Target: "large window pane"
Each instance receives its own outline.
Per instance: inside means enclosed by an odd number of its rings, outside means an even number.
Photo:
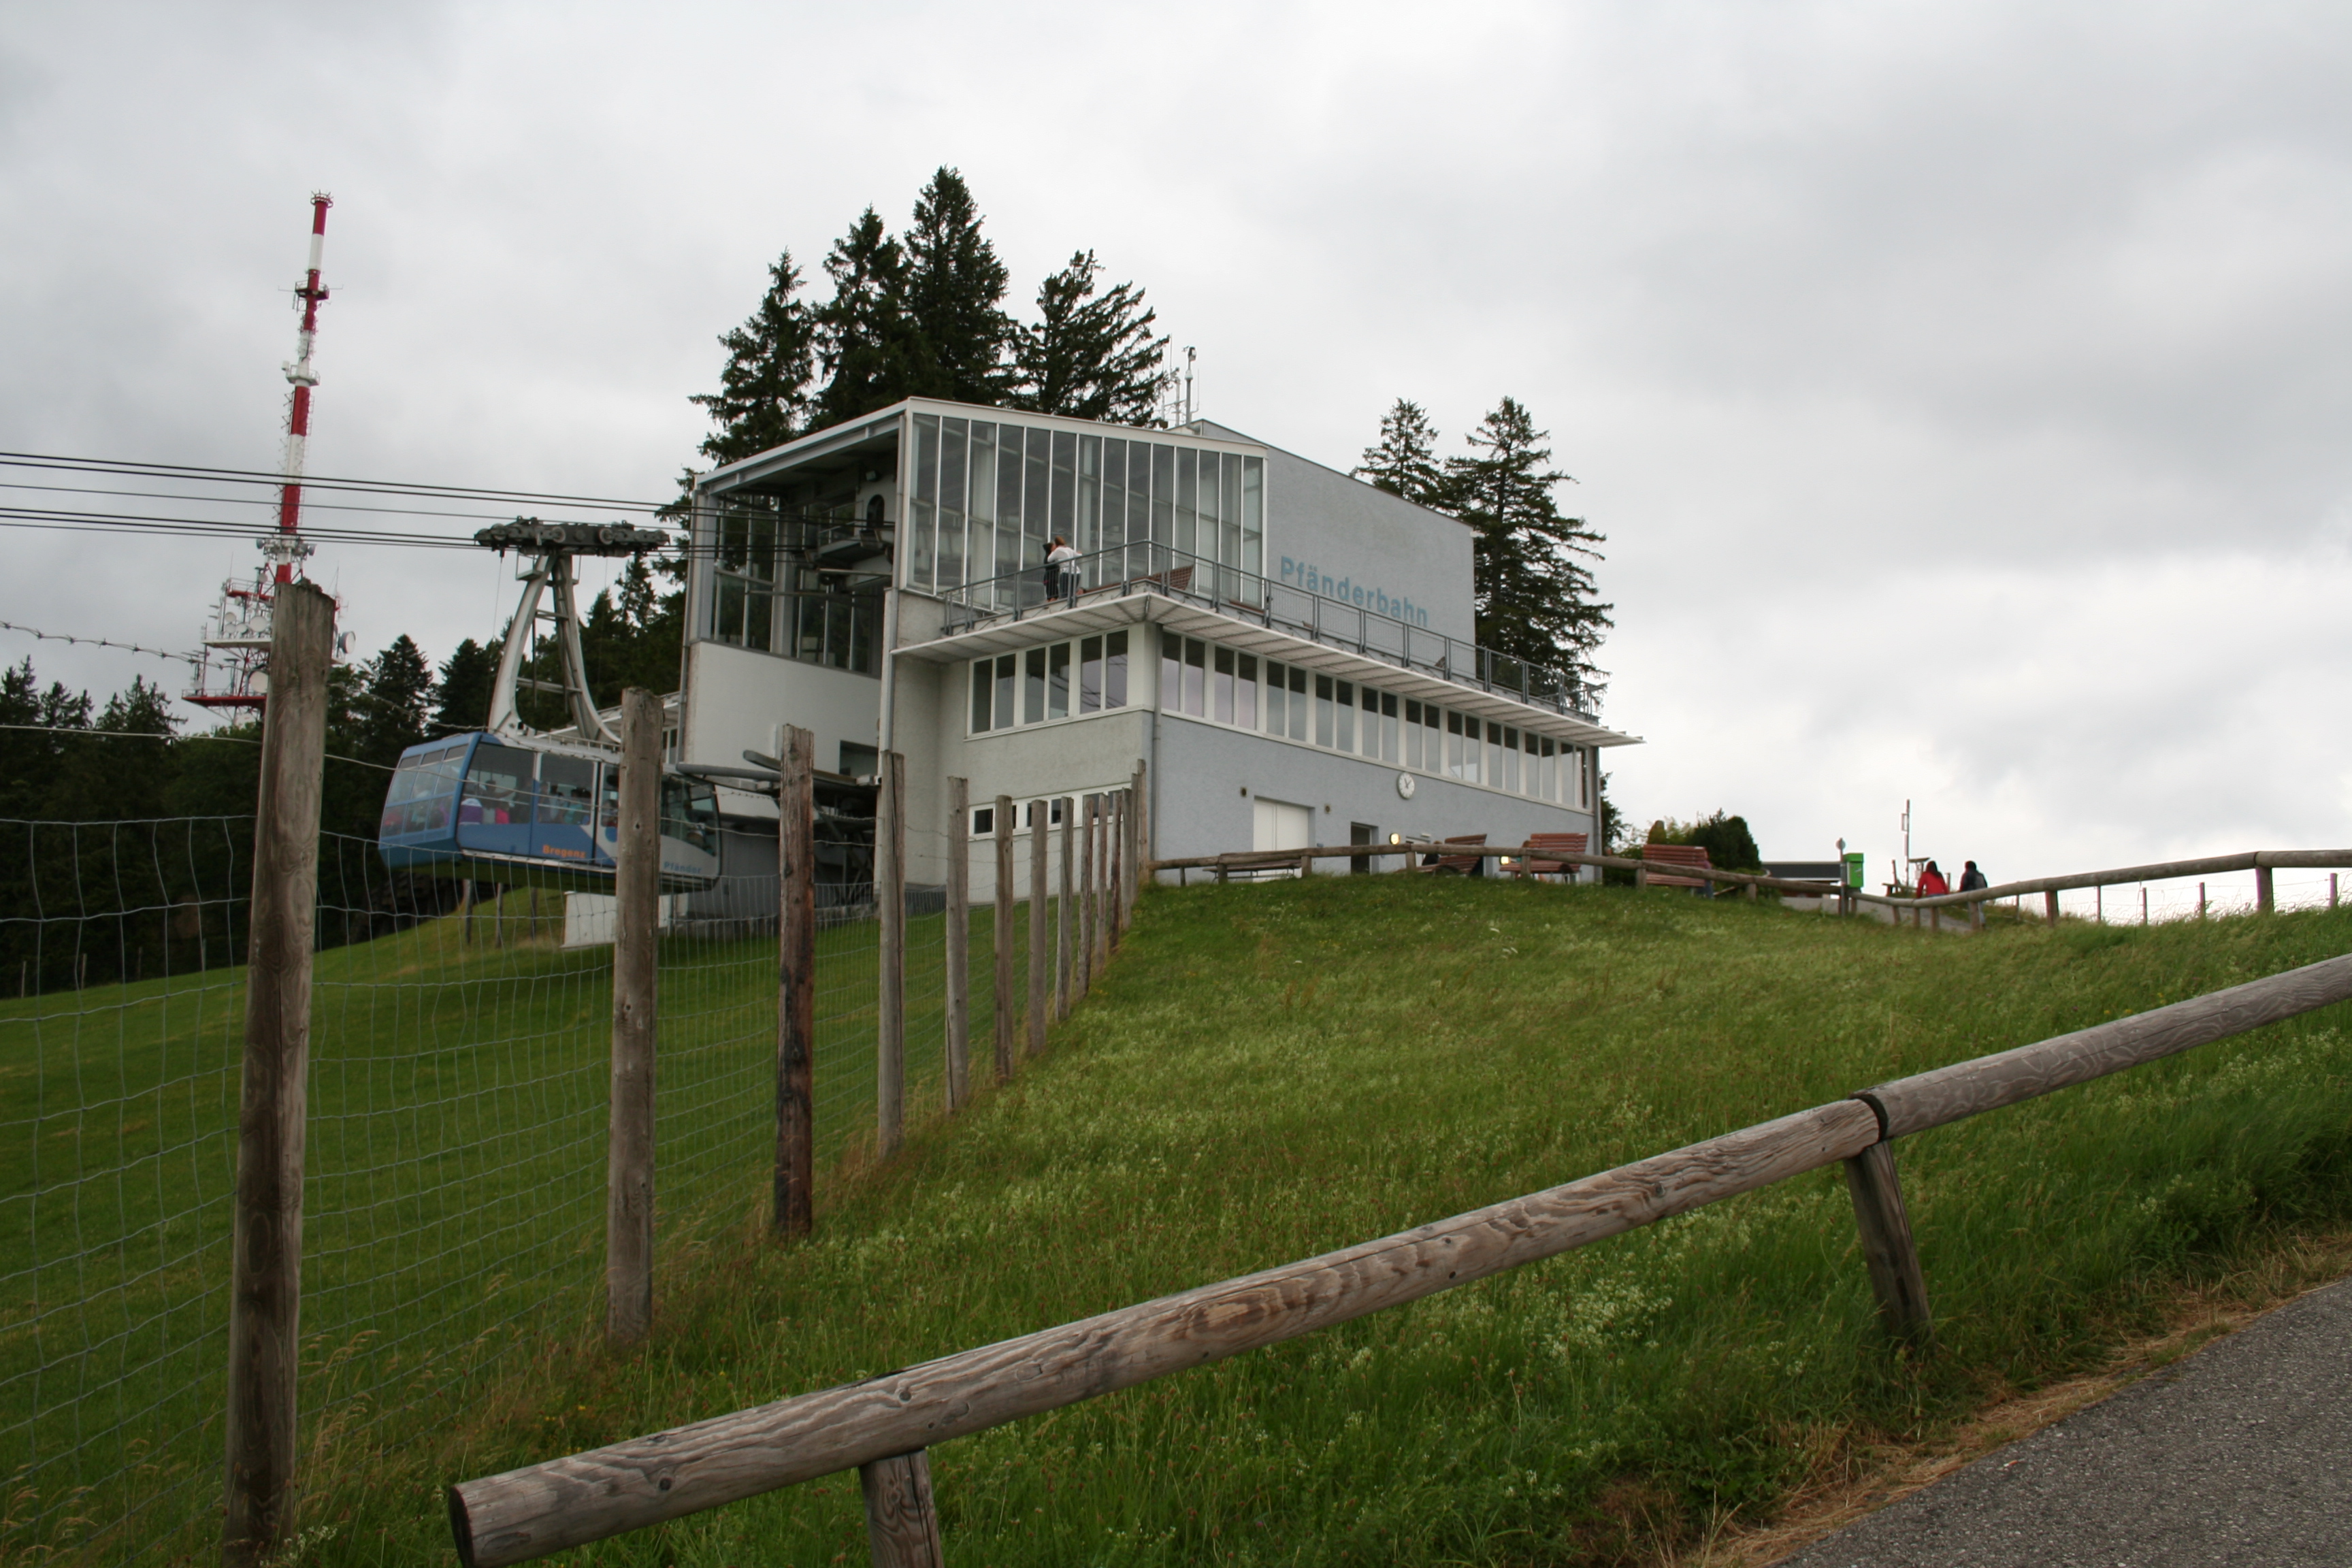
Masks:
[[[719,580],[714,635],[717,640],[739,645],[742,642],[745,584],[740,577],[722,575]]]
[[[1077,505],[1077,529],[1072,542],[1084,556],[1091,557],[1102,548],[1099,517],[1101,483],[1102,437],[1087,435],[1079,440]],[[1089,586],[1100,582],[1098,566],[1090,561],[1087,565],[1084,582]]]
[[[1174,634],[1163,631],[1160,634],[1160,710],[1164,712],[1181,711],[1181,638]]]
[[[1151,447],[1151,543],[1160,547],[1151,566],[1153,572],[1164,570],[1173,563],[1166,559],[1166,550],[1174,545],[1176,531],[1176,449],[1171,446],[1156,445]]]
[[[936,559],[936,584],[942,594],[961,586],[965,580],[965,531],[967,420],[950,416],[942,421],[939,542]]]
[[[1243,490],[1241,507],[1243,538],[1242,570],[1255,576],[1264,572],[1264,459],[1254,456],[1243,458]]]
[[[1127,489],[1126,485],[1127,441],[1105,437],[1102,441],[1101,536],[1099,547],[1106,551],[1116,551],[1126,543]],[[1117,557],[1108,557],[1100,569],[1104,580],[1114,580],[1124,575],[1124,563]]]
[[[914,421],[912,493],[913,500],[910,549],[903,553],[908,563],[905,577],[906,585],[928,592],[933,587],[939,446],[939,419],[934,416],[916,415]]]
[[[1292,666],[1287,670],[1289,721],[1288,732],[1291,739],[1303,742],[1307,739],[1309,710],[1307,697],[1307,671],[1300,667]]]
[[[1205,645],[1202,640],[1187,638],[1184,645],[1183,697],[1183,711],[1195,716],[1205,716]]]
[[[1032,427],[1026,434],[1021,567],[1026,573],[1043,565],[1049,525],[1051,481],[1050,431]]]
[[[1127,547],[1127,574],[1140,574],[1150,571],[1148,550],[1139,548],[1150,541],[1150,484],[1151,449],[1150,444],[1138,439],[1128,442],[1128,493],[1125,531]]]
[[[1404,710],[1404,765],[1414,770],[1423,770],[1423,747],[1422,706],[1417,700],[1407,700]]]
[[[1238,658],[1237,665],[1235,712],[1234,721],[1240,727],[1255,731],[1258,722],[1257,707],[1257,660],[1254,656],[1243,655]]]
[[[1465,778],[1461,716],[1455,712],[1449,711],[1445,713],[1444,769],[1446,776],[1456,779]]]
[[[1198,553],[1197,526],[1198,510],[1197,452],[1189,448],[1176,448],[1175,453],[1175,500],[1171,543],[1173,550],[1188,555]],[[1171,560],[1171,569],[1186,563]],[[1209,585],[1202,583],[1198,585],[1204,589]]]
[[[1333,744],[1332,683],[1330,677],[1319,674],[1315,677],[1314,740],[1318,746],[1328,747]]]
[[[975,733],[986,732],[991,727],[991,701],[992,680],[992,660],[982,659],[971,666],[971,732]]]
[[[1287,703],[1286,667],[1270,659],[1266,664],[1266,687],[1265,695],[1266,715],[1265,729],[1269,734],[1281,735],[1287,733]]]
[[[1228,566],[1242,567],[1242,478],[1243,458],[1234,454],[1224,454],[1221,460],[1220,499],[1219,510],[1221,528],[1220,560]]]
[[[1015,721],[1015,705],[1016,659],[1013,654],[1000,655],[996,661],[994,722],[996,728],[1011,727]]]
[[[1356,700],[1352,683],[1342,680],[1334,684],[1334,734],[1331,743],[1339,751],[1351,752],[1356,750]]]
[[[970,521],[966,582],[977,584],[993,576],[996,454],[995,446],[996,427],[992,424],[975,421],[971,427],[968,497]]]
[[[1070,713],[1069,668],[1071,647],[1068,643],[1055,643],[1047,648],[1047,696],[1046,717],[1050,719],[1065,718]]]
[[[1234,721],[1234,654],[1230,648],[1219,647],[1214,649],[1210,716],[1229,725]]]
[[[1049,533],[1072,542],[1078,537],[1076,519],[1077,434],[1070,431],[1052,432],[1053,490],[1051,503]]]
[[[1021,570],[1023,427],[1012,425],[998,426],[996,525],[993,574],[997,582],[997,603],[1008,608],[1012,603],[1013,579]]]
[[[1395,764],[1401,761],[1399,710],[1398,699],[1391,693],[1382,693],[1381,698],[1381,757],[1387,763]]]
[[[1106,638],[1105,694],[1104,702],[1107,709],[1124,707],[1128,701],[1129,632],[1122,630],[1108,634]]]
[[[1099,636],[1083,639],[1080,645],[1079,711],[1083,714],[1099,711],[1103,705],[1103,640]]]
[[[1023,687],[1023,717],[1024,723],[1041,722],[1045,716],[1046,659],[1045,647],[1033,647],[1025,651]]]

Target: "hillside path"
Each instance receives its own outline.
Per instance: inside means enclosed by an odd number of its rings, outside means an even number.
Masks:
[[[1993,1453],[1782,1561],[1783,1568],[2322,1568],[2352,1563],[2352,1279],[2312,1291],[2105,1400]]]

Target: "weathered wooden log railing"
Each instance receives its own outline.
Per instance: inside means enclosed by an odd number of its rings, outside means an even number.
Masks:
[[[1914,914],[1956,905],[1969,905],[1973,921],[1980,924],[1983,904],[2038,892],[2045,895],[2045,917],[2053,926],[2058,921],[2057,892],[2248,870],[2256,873],[2257,908],[2268,911],[2275,907],[2271,872],[2275,868],[2352,869],[2352,848],[2343,849],[2264,850],[2025,879],[1923,898],[1903,898],[1845,889],[1846,898]],[[1643,872],[1649,868],[1641,858],[1562,851],[1538,846],[1486,846],[1428,842],[1400,845],[1326,846],[1302,849],[1241,851],[1153,861],[1150,871],[1209,869],[1223,880],[1234,873],[1301,868],[1317,859],[1404,858],[1410,870],[1413,860],[1427,857],[1524,859]],[[1810,896],[1833,895],[1841,891],[1835,883],[1784,879],[1676,864],[1669,874],[1740,887],[1752,898],[1759,889]]]
[[[2092,1027],[1874,1087],[1848,1098],[1397,1235],[903,1369],[449,1488],[447,1500],[457,1553],[470,1568],[515,1563],[842,1471],[860,1468],[876,1564],[939,1564],[940,1550],[926,1452],[930,1446],[1400,1305],[1843,1161],[1870,1275],[1889,1333],[1918,1348],[1932,1342],[1932,1318],[1892,1154],[1892,1140],[2070,1086],[2352,998],[2350,954]]]
[[[1405,858],[1408,869],[1420,869],[1410,863],[1423,858],[1520,859],[1642,872],[1651,868],[1640,858],[1566,851],[1541,846],[1500,846],[1423,842],[1399,845],[1325,846],[1293,849],[1229,852],[1218,855],[1158,859],[1146,871],[1207,869],[1221,872],[1296,869],[1316,859],[1355,859]],[[1678,865],[1661,869],[1675,877],[1697,878],[1731,885],[1811,896],[1835,891],[1834,884]]]
[[[2257,908],[2267,912],[2274,907],[2272,870],[2278,868],[2352,869],[2352,849],[2312,849],[2308,850],[2263,850],[2020,880],[1969,890],[1920,898],[1905,898],[1859,894],[1860,899],[1900,910],[1934,910],[1960,903],[1974,906],[2038,892],[2044,894],[2046,919],[2054,925],[2058,918],[2057,893],[2063,890],[2117,886],[2248,870],[2255,872]]]

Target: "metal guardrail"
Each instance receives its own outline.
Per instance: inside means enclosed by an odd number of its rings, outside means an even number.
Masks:
[[[1932,1317],[1893,1157],[1893,1140],[2352,999],[2350,954],[2052,1038],[1865,1089],[1850,1097],[1406,1232],[882,1374],[452,1487],[446,1496],[457,1552],[469,1568],[512,1564],[854,1468],[860,1469],[877,1564],[936,1564],[941,1561],[926,1454],[929,1446],[1352,1320],[1837,1163],[1843,1163],[1866,1265],[1888,1333],[1916,1347],[1932,1343]],[[1639,865],[1614,858],[1545,853],[1544,860]],[[1517,854],[1472,846],[1445,846],[1448,853]],[[1781,879],[1715,873],[1761,887]]]
[[[1167,546],[1140,544],[1095,552],[1066,563],[1049,590],[1047,567],[1035,566],[945,591],[944,637],[1113,597],[1149,593],[1202,607],[1454,684],[1598,723],[1597,712],[1579,705],[1584,695],[1574,673],[1439,633],[1395,616],[1290,585]]]

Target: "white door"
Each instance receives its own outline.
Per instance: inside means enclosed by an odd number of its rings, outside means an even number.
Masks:
[[[1313,815],[1309,807],[1259,797],[1254,800],[1254,850],[1299,849],[1312,847]]]

